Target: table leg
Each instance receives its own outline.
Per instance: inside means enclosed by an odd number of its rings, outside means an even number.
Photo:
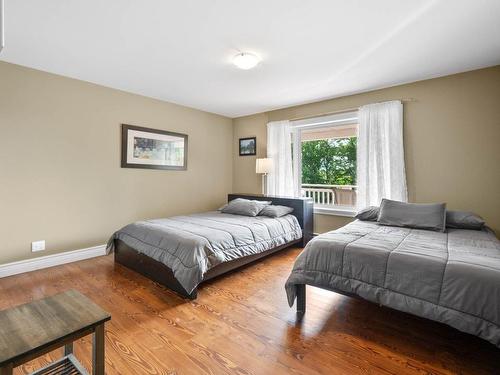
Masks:
[[[69,354],[73,354],[73,342],[69,343],[64,346],[64,356],[68,356]]]
[[[0,369],[0,375],[12,375],[13,373],[13,365],[12,363],[4,365]]]
[[[105,351],[104,328],[104,323],[95,328],[93,336],[93,345],[92,354],[93,362],[92,371],[92,375],[105,375]]]

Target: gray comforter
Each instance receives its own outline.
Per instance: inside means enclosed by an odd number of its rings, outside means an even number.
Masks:
[[[125,244],[171,268],[176,278],[189,294],[202,280],[205,273],[218,264],[265,251],[301,238],[302,234],[297,218],[291,214],[278,218],[272,218],[263,216],[251,217],[228,214],[224,214],[216,211],[197,214],[136,222],[126,226],[113,234],[108,243],[108,251],[113,250],[115,239],[122,240]]]
[[[448,229],[446,233],[386,226],[358,220],[334,231],[323,234],[313,239],[300,254],[286,283],[288,301],[291,307],[296,297],[296,284],[305,284],[333,289],[356,294],[367,300],[399,310],[447,324],[462,331],[479,336],[500,347],[500,242],[491,231]]]

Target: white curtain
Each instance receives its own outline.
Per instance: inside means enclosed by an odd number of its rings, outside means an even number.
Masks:
[[[382,198],[385,198],[407,202],[407,190],[404,159],[403,136],[403,104],[399,101],[388,102],[372,104],[361,107],[358,114],[359,120],[359,125],[357,151],[357,184],[358,188],[357,199],[358,209],[373,205],[379,205]]]
[[[278,121],[267,123],[267,157],[272,159],[272,166],[271,171],[268,175],[267,180],[267,194],[271,195],[286,196],[294,197],[294,181],[292,161],[292,150],[291,146],[292,142],[292,130],[290,121]]]

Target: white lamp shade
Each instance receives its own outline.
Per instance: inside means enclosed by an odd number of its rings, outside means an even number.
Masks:
[[[257,159],[256,160],[256,173],[261,174],[266,174],[271,172],[272,166],[272,159],[270,158],[259,158]]]

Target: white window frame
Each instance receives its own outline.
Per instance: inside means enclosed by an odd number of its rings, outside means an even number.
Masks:
[[[297,196],[301,196],[302,176],[302,155],[301,151],[302,135],[302,130],[309,129],[331,127],[341,126],[354,124],[358,124],[358,111],[349,111],[351,112],[346,112],[329,115],[297,120],[291,122],[293,133],[293,159],[295,175],[295,187]],[[332,206],[334,207],[315,207],[313,213],[339,216],[354,217],[356,213],[356,208],[354,207]]]

